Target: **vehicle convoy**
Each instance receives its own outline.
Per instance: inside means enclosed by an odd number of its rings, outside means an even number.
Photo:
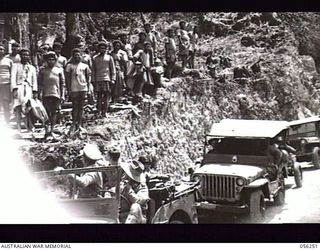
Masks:
[[[320,168],[320,117],[316,116],[315,117],[311,117],[303,119],[293,121],[289,122],[290,129],[289,131],[288,144],[294,147],[297,151],[296,156],[298,162],[312,162],[315,168]]]
[[[61,183],[61,179],[70,174],[78,174],[96,171],[103,172],[105,182],[104,187],[116,187],[112,189],[105,189],[101,191],[101,197],[91,198],[81,198],[77,197],[77,187],[75,181],[70,186],[67,195],[56,196],[58,203],[82,223],[125,223],[121,219],[121,202],[125,202],[125,198],[120,193],[120,179],[123,170],[119,166],[113,165],[108,166],[81,168],[65,169],[58,172],[54,170],[35,172],[36,176],[45,183],[50,179],[57,179],[51,183]],[[168,176],[162,175],[156,175],[148,177],[147,182],[149,189],[150,200],[148,204],[147,219],[147,223],[158,224],[162,224],[171,223],[175,224],[190,223],[198,223],[197,212],[194,206],[195,198],[195,193],[198,187],[196,182],[184,182],[176,186],[170,181]],[[110,194],[105,195],[106,191]]]
[[[284,150],[286,143],[286,138],[289,127],[287,122],[283,121],[245,120],[224,119],[220,122],[212,125],[210,133],[205,136],[206,141],[203,160],[199,167],[195,168],[192,177],[200,183],[195,205],[197,208],[199,218],[201,224],[201,218],[209,216],[214,212],[235,213],[247,213],[251,222],[262,222],[266,207],[265,200],[272,201],[277,205],[282,205],[285,201],[285,185],[284,178],[297,171],[301,182],[302,174],[301,169],[299,165],[293,162],[294,158],[286,157],[290,155]],[[209,151],[207,147],[211,147]]]

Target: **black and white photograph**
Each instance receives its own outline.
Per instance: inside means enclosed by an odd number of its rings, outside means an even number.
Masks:
[[[320,12],[7,12],[1,12],[0,20],[0,125],[2,141],[0,146],[2,166],[0,224],[292,224],[320,223],[320,18]]]

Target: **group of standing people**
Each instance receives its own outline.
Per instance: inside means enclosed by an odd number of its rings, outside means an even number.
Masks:
[[[73,133],[82,129],[82,122],[83,110],[86,98],[95,101],[99,119],[105,117],[108,111],[110,102],[118,102],[124,95],[141,98],[146,94],[154,96],[158,87],[162,87],[163,64],[165,68],[165,76],[170,79],[179,55],[183,68],[187,66],[194,68],[194,56],[197,49],[198,32],[195,26],[192,32],[186,32],[186,21],[180,21],[177,32],[170,28],[167,31],[167,35],[164,39],[165,49],[165,55],[159,55],[159,42],[160,36],[151,30],[151,26],[148,22],[143,25],[144,30],[139,33],[138,43],[130,44],[128,35],[124,33],[120,34],[119,39],[113,40],[112,45],[103,38],[89,51],[80,44],[73,49],[69,59],[60,54],[63,46],[60,42],[55,42],[51,48],[47,43],[41,47],[41,53],[37,53],[37,63],[34,67],[31,62],[31,53],[29,49],[23,48],[17,43],[12,44],[10,54],[5,55],[6,47],[0,43],[0,105],[3,110],[6,122],[9,124],[11,108],[16,116],[18,130],[21,131],[21,123],[25,115],[27,128],[32,131],[34,122],[40,116],[45,124],[46,134],[51,136],[57,119],[57,114],[63,102],[67,100],[72,100],[72,125],[69,133]],[[34,112],[36,105],[40,106],[38,100],[42,101],[45,111]]]

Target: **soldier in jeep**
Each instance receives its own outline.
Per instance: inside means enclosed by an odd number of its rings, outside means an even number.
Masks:
[[[79,190],[78,198],[89,198],[100,197],[100,193],[103,187],[103,180],[101,172],[88,172],[80,175],[80,176],[73,174],[67,174],[68,179],[72,182],[74,181],[80,189]],[[97,167],[97,162],[103,158],[101,153],[96,144],[86,144],[84,148],[81,153],[82,159],[82,163],[84,167]],[[65,169],[62,167],[58,167],[54,170],[58,172]]]
[[[121,209],[120,220],[121,222],[121,215],[123,217],[127,215],[125,222],[127,224],[146,224],[147,220],[146,217],[146,213],[148,206],[147,204],[149,200],[149,193],[148,188],[146,184],[146,180],[144,172],[144,168],[143,164],[137,161],[133,161],[132,163],[128,164],[121,164],[121,168],[125,171],[120,184],[120,192],[122,196]]]

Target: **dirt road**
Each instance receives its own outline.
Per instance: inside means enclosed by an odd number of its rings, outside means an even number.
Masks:
[[[303,186],[300,188],[296,188],[295,186],[293,177],[289,177],[286,181],[286,200],[285,204],[281,207],[272,206],[268,206],[266,213],[265,223],[319,223],[320,221],[320,169],[315,169],[311,167],[303,168]]]

